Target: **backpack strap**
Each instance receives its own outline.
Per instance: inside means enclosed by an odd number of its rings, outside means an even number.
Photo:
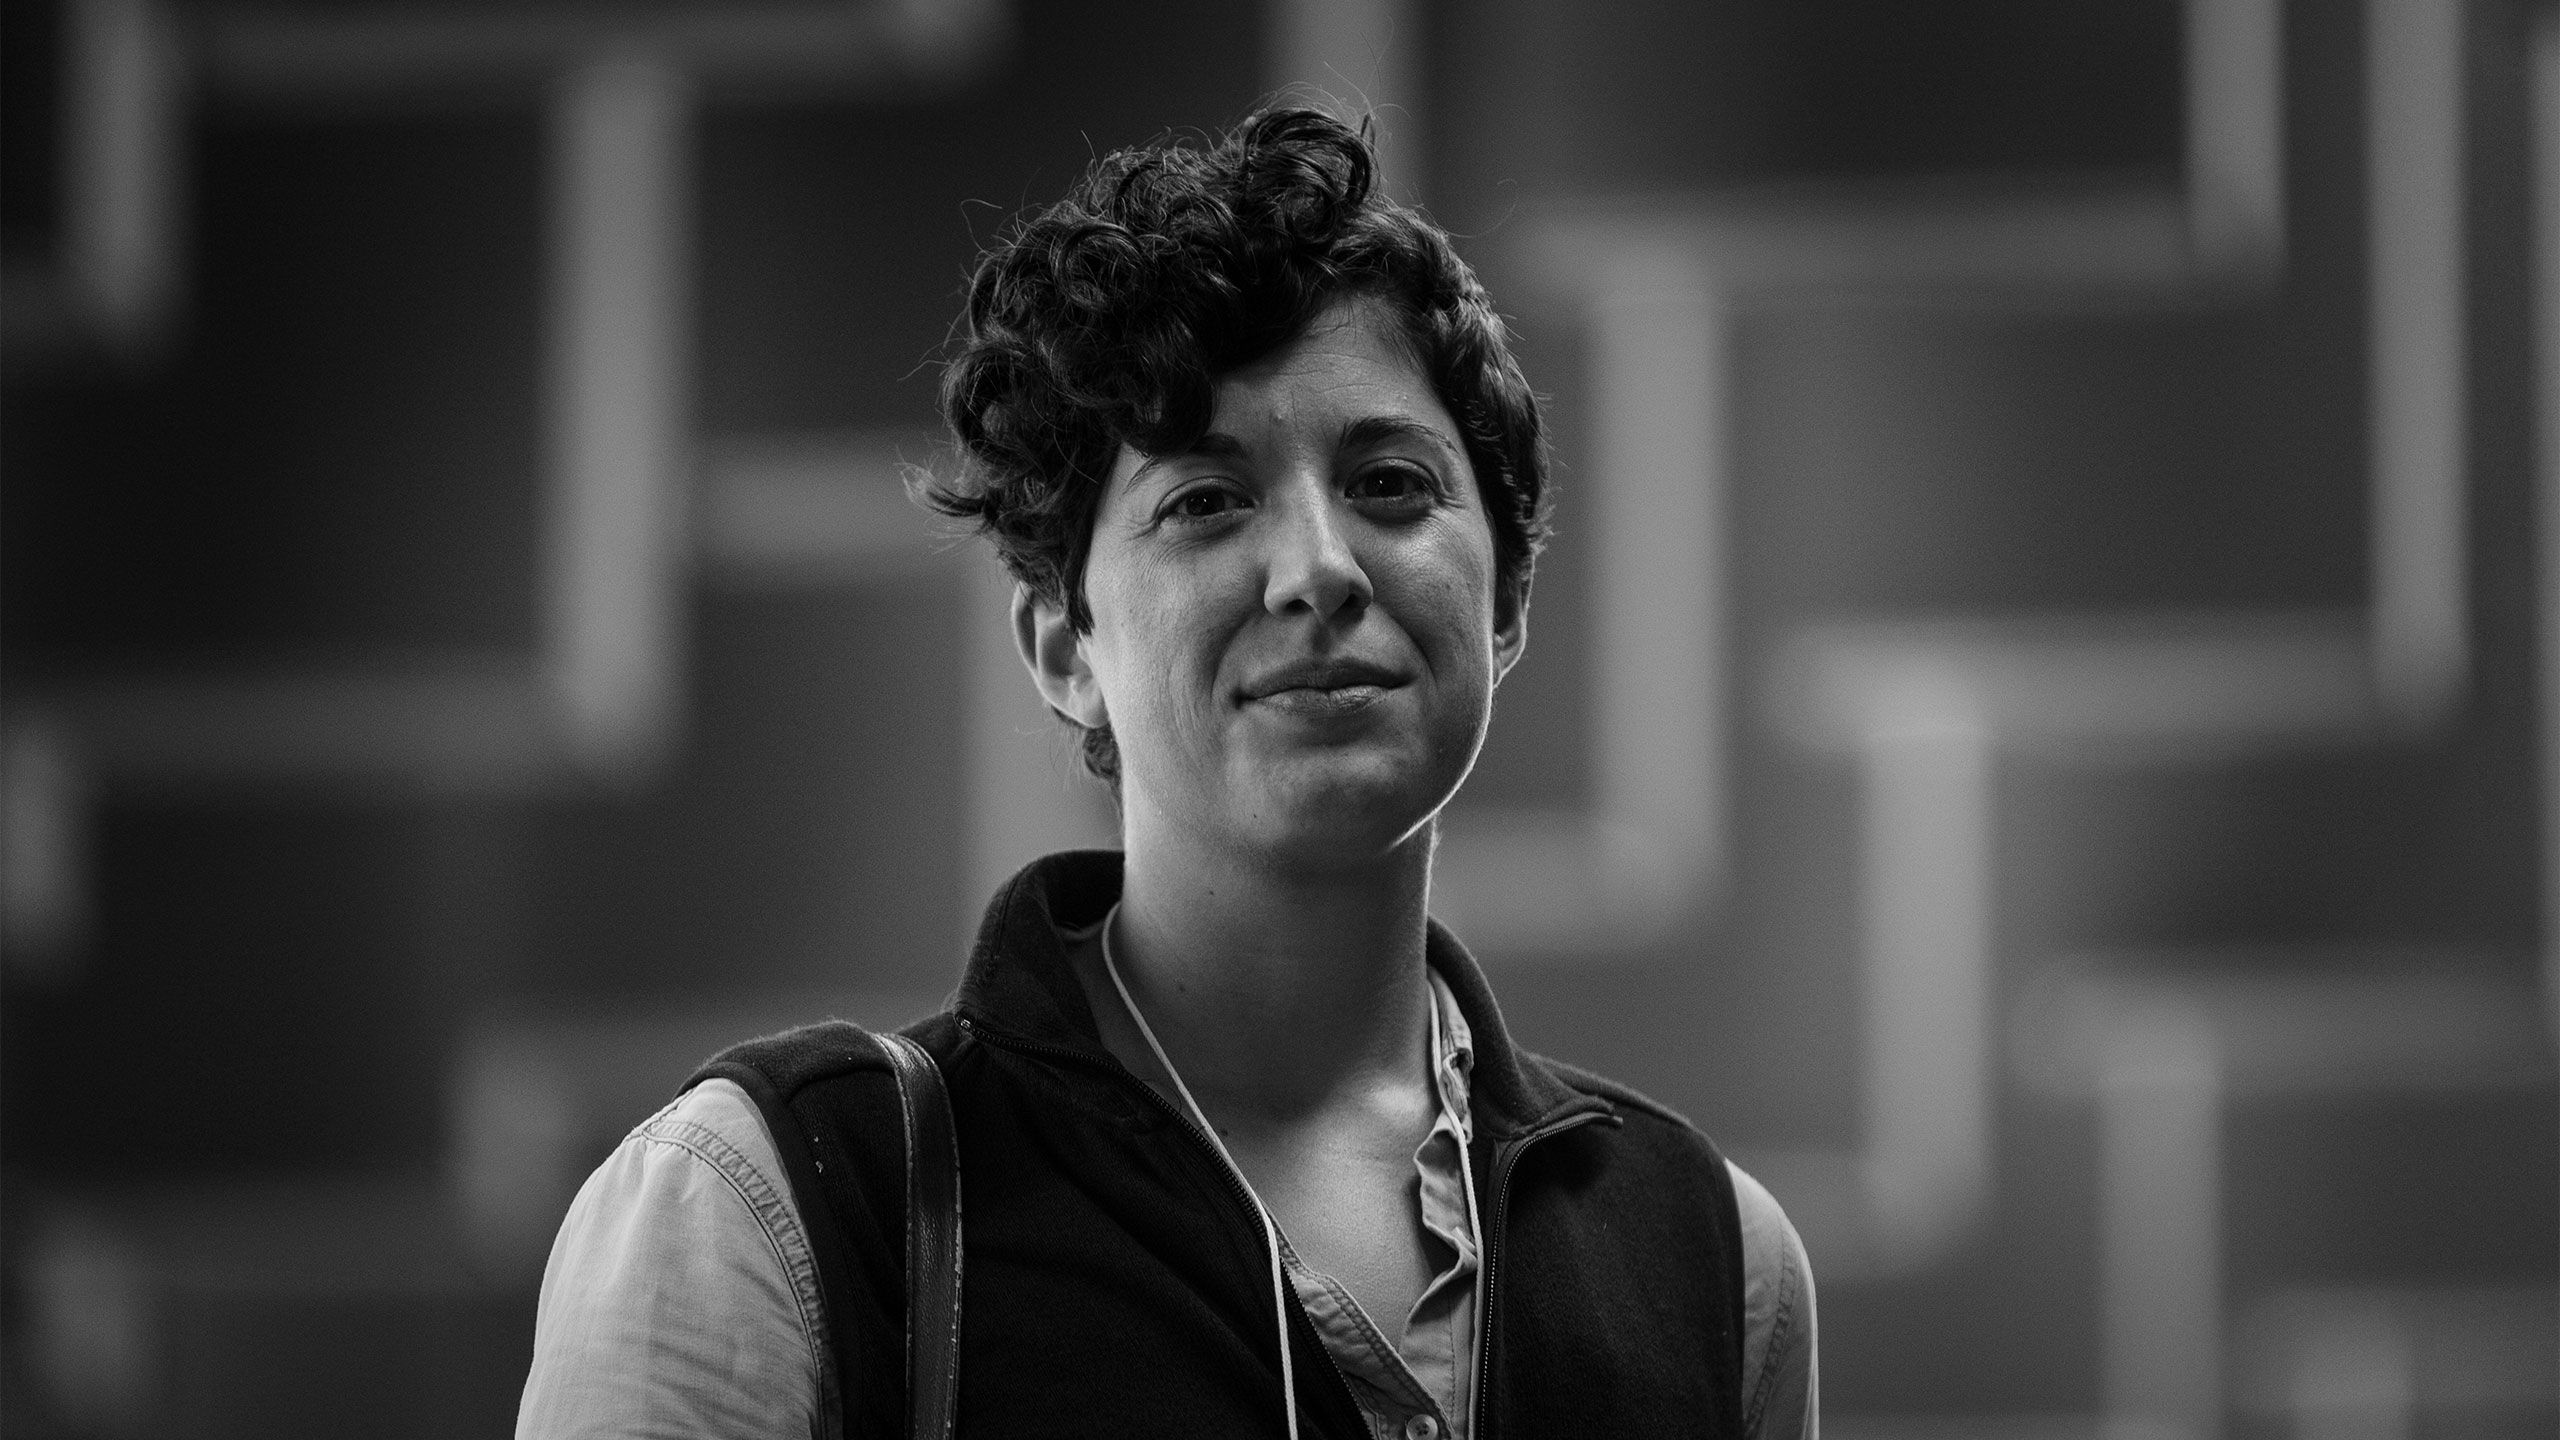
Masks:
[[[908,1192],[907,1224],[909,1416],[911,1440],[950,1440],[954,1423],[962,1294],[960,1159],[948,1096],[939,1067],[922,1045],[904,1035],[889,1033],[874,1037],[891,1060],[905,1120]]]
[[[932,1054],[906,1035],[873,1033],[843,1021],[830,1021],[735,1046],[702,1065],[684,1088],[716,1076],[737,1083],[756,1105],[780,1156],[811,1250],[839,1356],[833,1410],[844,1428],[859,1429],[851,1386],[859,1352],[853,1320],[862,1303],[841,1287],[859,1283],[819,1145],[858,1165],[898,1144],[903,1178],[905,1310],[903,1363],[908,1431],[914,1440],[949,1440],[954,1427],[960,1310],[959,1154],[947,1089]],[[894,1142],[871,1121],[852,1122],[864,1111],[846,1107],[842,1081],[884,1071],[895,1081],[900,1127]],[[837,1174],[837,1190],[850,1178]]]

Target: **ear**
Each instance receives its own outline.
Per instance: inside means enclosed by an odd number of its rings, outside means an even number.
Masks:
[[[1084,655],[1083,640],[1071,626],[1064,606],[1039,599],[1026,585],[1016,584],[1011,607],[1011,620],[1017,650],[1044,700],[1057,712],[1090,730],[1108,724],[1100,686]]]
[[[1501,586],[1495,600],[1493,647],[1496,684],[1500,682],[1525,651],[1527,598],[1522,586]]]

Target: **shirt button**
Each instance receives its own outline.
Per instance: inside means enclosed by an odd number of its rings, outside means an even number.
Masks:
[[[1439,1440],[1440,1426],[1434,1417],[1427,1415],[1415,1415],[1408,1420],[1404,1428],[1404,1433],[1408,1440]]]

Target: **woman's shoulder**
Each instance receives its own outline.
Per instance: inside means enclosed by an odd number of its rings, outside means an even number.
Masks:
[[[780,1183],[785,1171],[766,1122],[753,1099],[733,1080],[716,1076],[697,1083],[637,1127],[624,1140],[622,1148],[645,1157],[662,1151],[686,1154],[711,1167],[746,1182]]]
[[[1746,1434],[1773,1440],[1793,1440],[1813,1434],[1818,1408],[1818,1333],[1813,1279],[1804,1245],[1776,1198],[1750,1174],[1728,1160],[1742,1232],[1745,1278],[1745,1400]]]
[[[754,1102],[734,1082],[703,1080],[629,1132],[581,1188],[554,1242],[541,1291],[533,1362],[520,1412],[518,1436],[584,1437],[635,1431],[691,1435],[686,1425],[707,1415],[743,1422],[733,1433],[803,1433],[817,1412],[827,1342],[807,1242],[774,1145]]]
[[[560,1244],[589,1238],[642,1246],[652,1252],[643,1268],[664,1274],[669,1268],[727,1264],[753,1273],[753,1284],[795,1290],[791,1273],[805,1263],[809,1245],[778,1149],[757,1105],[739,1085],[725,1078],[701,1080],[629,1132],[586,1182],[564,1222]],[[617,1256],[605,1268],[621,1270],[631,1262]],[[782,1275],[769,1274],[769,1260],[780,1259]]]
[[[736,1044],[711,1059],[697,1072],[696,1081],[706,1083],[715,1076],[733,1082],[749,1072],[778,1098],[787,1099],[803,1087],[855,1072],[888,1072],[889,1062],[874,1037],[858,1026],[843,1020],[824,1020]],[[698,1082],[687,1095],[699,1092],[705,1086]]]
[[[1566,1062],[1524,1051],[1522,1059],[1542,1069],[1572,1089],[1608,1103],[1623,1129],[1633,1129],[1655,1151],[1675,1152],[1687,1165],[1712,1164],[1715,1178],[1730,1176],[1746,1246],[1773,1255],[1785,1247],[1775,1244],[1781,1236],[1799,1258],[1803,1249],[1777,1200],[1763,1185],[1729,1160],[1700,1127],[1681,1112],[1625,1084]]]
[[[1522,1057],[1578,1092],[1607,1102],[1620,1119],[1620,1130],[1641,1140],[1640,1152],[1689,1176],[1711,1175],[1732,1185],[1743,1265],[1746,1435],[1773,1440],[1797,1440],[1811,1434],[1818,1403],[1818,1343],[1813,1277],[1804,1244],[1777,1198],[1753,1176],[1724,1156],[1700,1128],[1679,1111],[1615,1080],[1545,1056]]]
[[[1648,1136],[1671,1140],[1701,1157],[1719,1153],[1704,1131],[1685,1115],[1630,1086],[1571,1063],[1526,1051],[1521,1052],[1523,1061],[1542,1070],[1572,1090],[1607,1102],[1623,1122],[1639,1124]]]

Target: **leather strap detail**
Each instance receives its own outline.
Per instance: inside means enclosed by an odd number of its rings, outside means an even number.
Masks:
[[[906,1133],[907,1177],[906,1273],[909,1290],[907,1349],[910,1431],[913,1440],[949,1440],[954,1428],[961,1308],[961,1228],[960,1161],[951,1109],[939,1066],[922,1046],[902,1034],[883,1033],[876,1036],[897,1080]]]

